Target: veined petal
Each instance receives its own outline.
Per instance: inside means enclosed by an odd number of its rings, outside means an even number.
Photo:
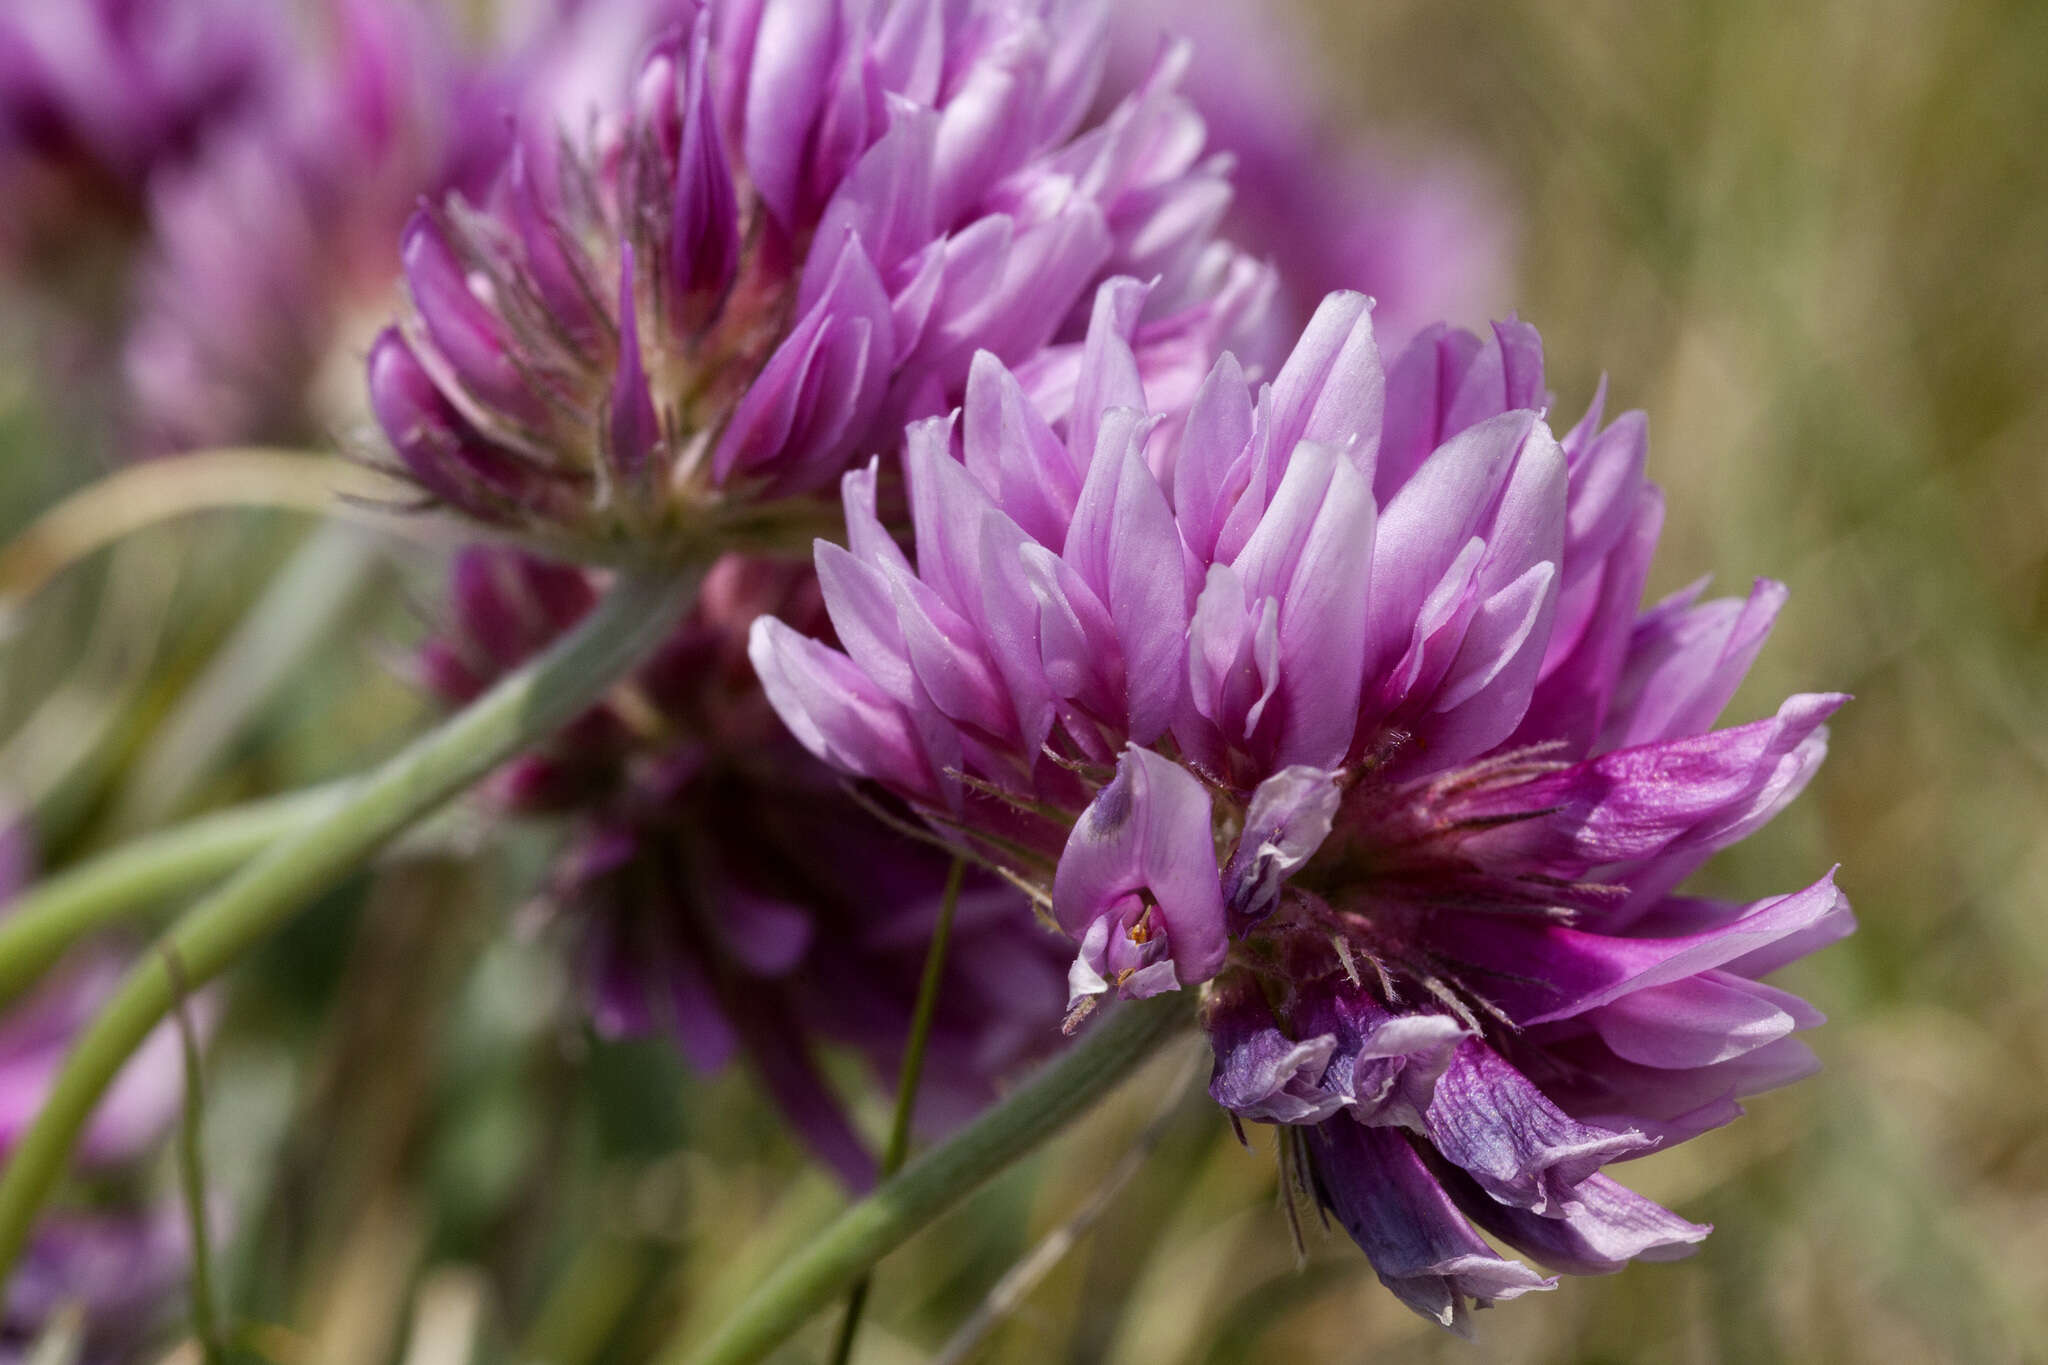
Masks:
[[[1710,1225],[1694,1224],[1598,1173],[1575,1186],[1573,1203],[1558,1217],[1547,1217],[1494,1200],[1462,1173],[1452,1170],[1438,1173],[1457,1205],[1483,1229],[1548,1267],[1574,1274],[1611,1274],[1624,1268],[1631,1260],[1666,1261],[1687,1257],[1712,1230]]]
[[[1468,1299],[1482,1307],[1535,1290],[1552,1288],[1555,1284],[1516,1262],[1501,1258],[1476,1234],[1397,1129],[1361,1126],[1340,1115],[1313,1128],[1309,1138],[1319,1197],[1369,1258],[1382,1282],[1411,1309],[1462,1335],[1470,1335]]]
[[[1320,1085],[1339,1042],[1333,1033],[1297,1040],[1283,1034],[1254,982],[1231,987],[1222,981],[1204,1006],[1203,1018],[1215,1055],[1209,1091],[1212,1098],[1238,1118],[1285,1124],[1316,1124],[1339,1110],[1343,1098]]]
[[[1471,1175],[1495,1199],[1541,1215],[1554,1216],[1573,1199],[1572,1189],[1607,1163],[1651,1151],[1657,1144],[1642,1134],[1597,1128],[1571,1119],[1497,1053],[1479,1041],[1467,1039],[1435,1086],[1434,1096],[1424,1116],[1424,1131],[1436,1151]]]

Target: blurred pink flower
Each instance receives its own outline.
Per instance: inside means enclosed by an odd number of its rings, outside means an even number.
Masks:
[[[601,4],[550,4],[500,32],[481,52],[458,44],[451,14],[404,0],[323,0],[287,91],[218,130],[205,153],[153,181],[149,205],[153,235],[141,264],[136,311],[124,356],[136,437],[145,451],[160,452],[236,442],[314,442],[350,437],[367,416],[358,366],[374,331],[400,297],[399,234],[423,196],[483,193],[503,169],[520,119],[550,128],[590,116],[590,87],[623,81],[640,46],[686,6],[675,0],[609,0]]]
[[[1375,298],[1374,327],[1389,346],[1442,318],[1475,323],[1510,306],[1517,221],[1504,191],[1481,163],[1440,135],[1398,126],[1366,130],[1346,125],[1357,114],[1332,105],[1330,85],[1344,70],[1313,45],[1300,4],[1221,0],[1189,5],[1162,0],[1126,0],[1115,7],[1111,47],[1111,76],[1143,70],[1165,43],[1189,42],[1193,56],[1181,90],[1206,124],[1210,148],[1233,155],[1234,197],[1223,229],[1251,254],[1274,263],[1291,307],[1285,326],[1296,329],[1323,296],[1337,289],[1357,289]]]
[[[157,176],[200,158],[221,128],[274,99],[288,83],[288,40],[273,6],[253,0],[4,0],[0,7],[0,213],[0,272],[45,268],[47,255],[71,251],[103,235],[136,231],[144,217],[146,193]]]

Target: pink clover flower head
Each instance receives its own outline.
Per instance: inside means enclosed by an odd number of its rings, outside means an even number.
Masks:
[[[771,620],[755,625],[751,653],[771,702],[813,754],[910,802],[942,839],[1031,883],[1074,945],[1070,1025],[1101,997],[1200,987],[1216,1061],[1212,1092],[1233,1117],[1280,1125],[1283,1157],[1408,1306],[1462,1332],[1470,1308],[1552,1284],[1489,1248],[1478,1228],[1556,1269],[1586,1274],[1683,1252],[1707,1233],[1612,1182],[1602,1168],[1728,1122],[1744,1097],[1807,1074],[1814,1058],[1793,1035],[1820,1015],[1761,977],[1851,929],[1831,874],[1803,890],[1746,904],[1680,894],[1703,860],[1761,826],[1797,794],[1821,761],[1836,694],[1793,696],[1770,719],[1712,728],[1767,635],[1784,590],[1762,582],[1745,598],[1703,601],[1698,587],[1639,609],[1663,504],[1644,474],[1646,426],[1638,413],[1604,424],[1603,397],[1560,439],[1550,430],[1540,338],[1512,318],[1484,337],[1433,327],[1384,365],[1362,295],[1327,297],[1270,380],[1255,385],[1226,353],[1180,412],[1160,410],[1128,343],[1131,281],[1100,293],[1072,406],[1048,418],[993,356],[978,358],[960,411],[912,425],[903,448],[914,541],[908,554],[882,530],[871,469],[846,476],[847,548],[819,544],[816,564],[838,648]]]
[[[1105,8],[1094,0],[856,3],[852,0],[709,0],[658,42],[608,111],[552,141],[531,137],[481,206],[454,197],[422,208],[403,235],[410,313],[371,347],[368,380],[375,413],[406,471],[437,500],[543,548],[740,547],[789,538],[769,503],[812,494],[914,417],[956,402],[977,350],[1022,366],[1078,330],[1094,285],[1127,270],[1162,278],[1151,321],[1172,338],[1229,326],[1267,293],[1209,235],[1229,196],[1222,162],[1204,154],[1201,123],[1173,91],[1181,56],[1170,52],[1096,124],[1083,123],[1096,88]]]

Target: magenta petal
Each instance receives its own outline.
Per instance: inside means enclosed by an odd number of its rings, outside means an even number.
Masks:
[[[981,516],[979,541],[984,629],[988,648],[1005,682],[1015,714],[1020,753],[1037,754],[1054,725],[1053,690],[1046,675],[1040,622],[1043,607],[1024,559],[1031,540],[1018,525],[991,508]]]
[[[1067,449],[1028,400],[1014,376],[992,355],[984,350],[974,357],[962,411],[962,441],[965,466],[1004,510],[1030,537],[1042,544],[1057,545],[1063,540],[1082,482]]]
[[[1011,737],[1013,717],[1005,688],[985,654],[979,635],[972,624],[950,609],[929,586],[908,576],[896,578],[891,587],[910,665],[925,693],[941,713],[954,721],[1003,740]]]
[[[970,203],[974,187],[994,181],[1018,161],[1034,131],[1027,117],[1036,95],[1044,49],[1036,35],[1013,27],[1011,32],[991,34],[991,51],[967,70],[964,81],[945,93],[933,156],[934,201],[939,222],[954,221]]]
[[[581,252],[572,245],[570,235],[548,205],[533,180],[527,149],[515,146],[507,174],[509,210],[522,252],[529,281],[555,323],[583,346],[597,346],[604,331],[593,288],[584,273]]]
[[[678,150],[673,208],[669,230],[669,272],[678,295],[671,304],[679,309],[691,294],[719,295],[728,287],[738,269],[741,245],[736,192],[714,106],[708,71],[709,11],[700,12],[690,43],[680,146]]]
[[[1372,330],[1370,300],[1360,293],[1339,292],[1324,298],[1274,381],[1273,424],[1265,434],[1277,451],[1288,451],[1304,439],[1331,446],[1345,453],[1370,485],[1378,452],[1385,401],[1385,380]]]
[[[1715,1065],[1773,1043],[1797,1030],[1824,1022],[1820,1013],[1790,993],[1724,972],[1713,971],[1635,992],[1588,1012],[1585,1019],[1619,1057],[1647,1066],[1678,1069]]]
[[[1741,918],[1728,925],[1692,934],[1658,938],[1606,935],[1562,927],[1488,926],[1491,933],[1463,935],[1458,944],[1483,969],[1538,975],[1526,985],[1504,980],[1498,987],[1500,1001],[1524,1026],[1571,1017],[1636,991],[1674,981],[1727,964],[1840,915],[1844,902],[1830,875],[1805,890],[1758,903]]]
[[[822,103],[834,60],[839,5],[818,0],[762,0],[745,81],[745,99],[741,141],[748,176],[787,231],[800,225],[806,156],[813,122]]]
[[[1535,328],[1514,318],[1494,324],[1491,336],[1485,340],[1460,378],[1444,410],[1441,427],[1446,437],[1497,414],[1517,409],[1538,410],[1549,407],[1544,388],[1544,365],[1542,345]]]
[[[898,279],[901,264],[918,252],[928,250],[942,235],[932,200],[931,175],[937,116],[932,110],[900,105],[894,112],[889,130],[862,155],[827,207],[817,232],[820,240],[832,241],[845,231],[857,234],[865,243],[885,278]],[[801,297],[808,304],[819,278],[814,254]]]
[[[1147,744],[1168,730],[1179,707],[1185,676],[1182,651],[1192,606],[1182,542],[1164,495],[1143,456],[1145,429],[1140,413],[1118,408],[1102,429],[1101,439],[1062,554],[1108,608],[1122,649],[1126,679],[1126,734],[1134,743]]]
[[[1369,657],[1381,671],[1402,655],[1428,596],[1463,552],[1513,470],[1513,462],[1536,424],[1532,414],[1513,412],[1490,420],[1451,439],[1428,458],[1413,478],[1380,510],[1371,581]]]
[[[913,676],[887,573],[837,546],[820,541],[815,552],[816,571],[835,634],[850,660],[887,696],[906,699],[912,695]]]
[[[1490,821],[1530,813],[1474,840],[1474,848],[1492,862],[1512,858],[1547,868],[1551,874],[1574,879],[1602,867],[1683,853],[1686,871],[1702,856],[1759,828],[1803,787],[1826,750],[1823,723],[1845,699],[1838,695],[1808,695],[1789,698],[1775,718],[1721,731],[1615,751],[1523,783],[1477,791],[1455,803],[1456,819]]]
[[[1646,1066],[1618,1057],[1597,1036],[1585,1035],[1574,1040],[1549,1040],[1545,1049],[1573,1072],[1551,1092],[1558,1104],[1577,1117],[1604,1127],[1628,1127],[1669,1146],[1725,1124],[1744,1113],[1739,1101],[1812,1075],[1820,1066],[1812,1050],[1797,1038],[1784,1038],[1723,1062],[1701,1067],[1667,1068]]]
[[[1647,613],[1635,631],[1601,747],[1622,747],[1698,733],[1713,723],[1756,658],[1788,594],[1782,584],[1759,579],[1746,600],[1729,599],[1690,606],[1682,596]]]
[[[1266,723],[1273,763],[1333,766],[1342,761],[1355,731],[1365,660],[1368,592],[1376,521],[1367,482],[1333,447],[1308,442],[1294,449],[1280,485],[1259,524],[1233,563],[1249,598],[1278,600],[1279,715]]]
[[[911,502],[918,575],[952,611],[971,621],[978,620],[982,609],[980,533],[984,518],[996,510],[987,490],[953,454],[953,418],[933,418],[913,424],[905,436],[903,462]]]
[[[1215,558],[1217,539],[1229,509],[1232,474],[1239,469],[1254,435],[1254,412],[1243,371],[1233,354],[1225,353],[1209,372],[1193,399],[1173,470],[1173,502],[1182,533],[1195,553],[1207,561]]]
[[[1418,333],[1394,359],[1388,371],[1381,450],[1375,476],[1375,494],[1384,506],[1412,477],[1423,461],[1456,430],[1445,428],[1445,405],[1482,343],[1470,333],[1436,324]]]
[[[1098,457],[1103,418],[1117,408],[1142,413],[1148,406],[1136,359],[1129,343],[1151,288],[1134,279],[1118,278],[1105,282],[1096,292],[1082,350],[1080,372],[1074,396],[1068,443],[1080,455],[1091,460]]]
[[[536,494],[539,482],[534,471],[516,456],[486,441],[441,393],[415,353],[395,328],[386,328],[372,345],[367,364],[367,380],[372,410],[409,473],[433,495],[483,521],[505,521]]]
[[[717,445],[711,466],[721,483],[737,476],[766,476],[778,490],[791,493],[809,490],[837,474],[854,443],[865,436],[887,393],[892,345],[889,300],[858,237],[849,234],[840,244],[824,293],[779,345],[736,408]]]
[[[461,383],[482,402],[527,418],[538,414],[537,402],[511,356],[500,322],[472,289],[466,268],[458,258],[439,222],[427,211],[415,212],[402,235],[401,252],[408,289],[428,336]]]
[[[939,800],[937,777],[927,765],[918,730],[901,705],[878,689],[846,656],[794,631],[776,619],[764,616],[755,622],[749,636],[749,657],[769,700],[793,735],[820,759],[839,768]]]
[[[637,478],[647,467],[649,455],[661,437],[660,422],[655,409],[641,355],[638,331],[633,252],[629,242],[622,245],[619,311],[620,324],[619,359],[610,397],[607,450],[618,474],[629,480]]]
[[[1435,714],[1422,732],[1427,747],[1422,759],[1432,768],[1449,767],[1475,759],[1511,736],[1526,710],[1542,660],[1542,641],[1556,598],[1556,565],[1548,561],[1531,565],[1521,577],[1478,605],[1467,624],[1456,655],[1430,704]]]
[[[1662,496],[1647,486],[1637,500],[1631,520],[1604,562],[1572,581],[1572,549],[1567,545],[1567,581],[1561,591],[1557,625],[1543,663],[1543,671],[1515,739],[1517,743],[1562,742],[1566,756],[1584,755],[1602,730],[1634,630],[1636,613],[1664,517]],[[1567,622],[1568,611],[1576,618],[1576,627]],[[1559,643],[1569,643],[1568,652],[1559,652]]]
[[[1075,704],[1090,715],[1114,725],[1127,714],[1124,683],[1125,663],[1108,610],[1072,566],[1038,544],[1026,543],[1018,547],[1025,583],[1035,604],[1038,664],[1049,695]]]

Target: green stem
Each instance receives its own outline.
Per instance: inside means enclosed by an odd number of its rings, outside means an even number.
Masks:
[[[576,631],[343,792],[330,813],[277,843],[180,919],[165,935],[160,946],[175,955],[193,989],[216,975],[298,909],[420,818],[574,717],[656,646],[687,604],[697,574],[693,571],[624,578]],[[41,1111],[20,1141],[0,1181],[0,1285],[10,1276],[35,1218],[100,1096],[124,1063],[175,1003],[175,990],[161,950],[145,956],[78,1040],[56,1078]]]
[[[190,1306],[194,1336],[199,1344],[204,1365],[221,1365],[225,1358],[215,1312],[210,1231],[210,1209],[206,1191],[201,1132],[204,1110],[199,1044],[192,1020],[182,966],[166,946],[164,964],[175,994],[173,1012],[180,1040],[184,1078],[184,1101],[179,1126],[177,1156],[190,1236]]]
[[[77,941],[226,875],[273,843],[309,823],[317,814],[341,800],[344,783],[276,797],[200,817],[134,841],[82,863],[25,891],[0,918],[0,1006],[14,1000]]]
[[[1160,1043],[1191,1020],[1195,993],[1184,990],[1121,1005],[1088,1031],[1083,1038],[1001,1102],[848,1209],[758,1288],[710,1338],[693,1349],[678,1343],[663,1358],[671,1365],[748,1365],[763,1358],[890,1251],[1090,1108],[1141,1064],[1156,1054]]]
[[[883,1181],[898,1173],[907,1157],[912,1119],[965,871],[965,861],[957,858],[952,862],[945,886],[939,917],[925,959],[910,1031],[900,1069],[891,1131],[878,1174]],[[848,1365],[872,1282],[872,1274],[863,1274],[850,1292],[831,1360],[837,1365]]]

